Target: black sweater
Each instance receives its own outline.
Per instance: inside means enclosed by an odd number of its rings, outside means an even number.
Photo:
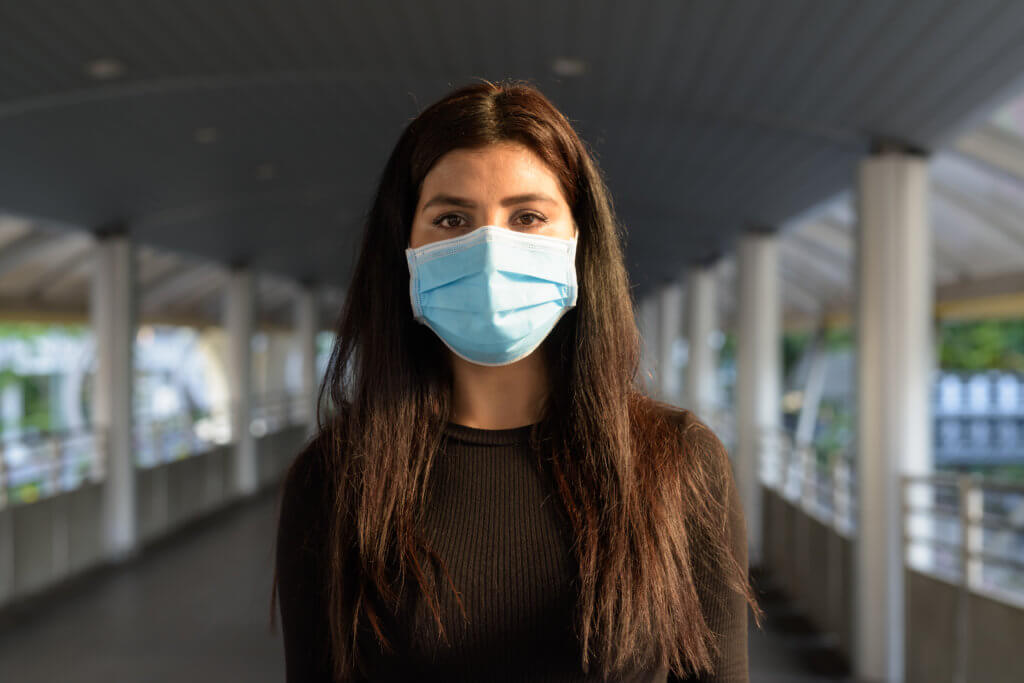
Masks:
[[[596,665],[586,675],[580,665],[581,647],[573,632],[575,570],[571,550],[571,534],[550,479],[534,466],[528,442],[529,426],[499,430],[483,430],[450,423],[430,479],[430,496],[424,526],[429,542],[445,562],[455,586],[459,589],[469,620],[463,621],[449,586],[443,583],[438,592],[449,644],[438,641],[432,612],[419,601],[388,625],[396,630],[399,655],[384,655],[369,632],[359,641],[373,681],[528,681],[575,682],[600,680]],[[321,579],[326,569],[321,559],[327,507],[315,439],[298,457],[282,485],[276,556],[281,617],[288,683],[329,683],[327,617]],[[721,637],[715,675],[693,680],[739,683],[748,682],[746,605],[741,595],[726,590],[716,576],[702,576],[695,568],[695,580],[709,626]],[[745,567],[747,559],[744,522],[726,453],[717,439],[712,439],[720,465],[729,470],[729,491],[733,549]],[[649,669],[619,680],[654,682],[678,681],[664,669]]]

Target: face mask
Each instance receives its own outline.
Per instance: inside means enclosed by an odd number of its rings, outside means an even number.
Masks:
[[[576,305],[577,283],[575,267],[576,236],[569,240],[546,236],[526,234],[495,226],[484,226],[464,235],[405,250],[410,272],[410,296],[415,319],[430,328],[457,355],[474,363],[493,366],[509,364],[526,356],[538,347],[564,313]]]

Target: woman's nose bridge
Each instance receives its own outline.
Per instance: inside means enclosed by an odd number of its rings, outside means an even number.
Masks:
[[[475,227],[479,227],[489,225],[504,227],[509,227],[507,224],[510,213],[507,209],[495,202],[482,205],[479,218],[482,221]]]

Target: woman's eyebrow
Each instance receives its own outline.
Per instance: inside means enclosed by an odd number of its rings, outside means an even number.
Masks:
[[[473,208],[477,205],[472,201],[468,199],[452,195],[442,194],[438,194],[433,197],[423,205],[423,211],[433,205],[452,205],[467,208]],[[536,201],[556,203],[556,200],[546,194],[540,193],[527,193],[504,198],[500,202],[502,206],[509,206],[526,202]]]
[[[546,194],[540,193],[527,193],[525,194],[517,195],[504,198],[500,203],[504,206],[508,206],[521,203],[538,201],[554,203],[557,201]]]
[[[436,204],[451,205],[459,206],[467,208],[472,208],[476,206],[475,203],[467,199],[451,195],[441,194],[437,194],[423,205],[423,210],[425,210],[429,207]]]

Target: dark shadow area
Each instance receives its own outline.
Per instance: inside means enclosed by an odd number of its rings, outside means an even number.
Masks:
[[[795,608],[789,597],[779,589],[768,572],[756,568],[751,570],[751,577],[757,591],[758,599],[765,612],[762,630],[756,629],[752,620],[749,634],[751,683],[780,683],[787,681],[798,683],[809,683],[821,681],[854,682],[848,661],[836,648],[834,637],[819,632],[813,624]]]

